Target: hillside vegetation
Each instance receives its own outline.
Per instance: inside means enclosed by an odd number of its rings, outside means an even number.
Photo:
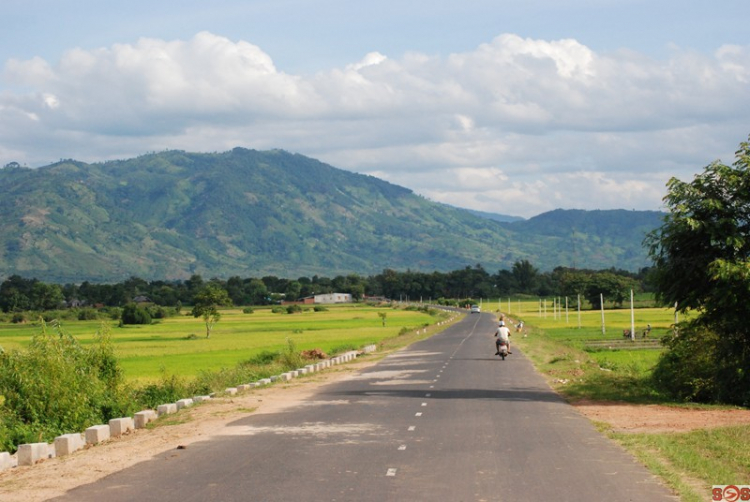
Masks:
[[[54,282],[115,281],[134,276],[162,279],[185,279],[194,274],[213,277],[278,275],[284,277],[378,272],[386,268],[399,270],[446,271],[480,263],[490,270],[509,269],[516,260],[528,259],[543,270],[584,262],[589,269],[614,267],[635,270],[649,263],[642,245],[644,231],[659,226],[662,214],[624,211],[601,212],[609,217],[604,233],[594,217],[579,225],[581,213],[555,212],[523,222],[503,223],[420,197],[409,190],[372,177],[340,170],[310,158],[278,150],[263,152],[239,148],[223,153],[163,152],[126,160],[89,164],[68,159],[36,170],[10,165],[0,170],[0,269],[6,275],[17,274]],[[552,219],[544,228],[557,228],[557,234],[534,225]]]

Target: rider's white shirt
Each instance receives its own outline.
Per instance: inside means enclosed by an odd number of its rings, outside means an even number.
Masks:
[[[506,326],[500,326],[497,331],[496,335],[499,339],[504,341],[507,342],[509,341],[510,331]]]

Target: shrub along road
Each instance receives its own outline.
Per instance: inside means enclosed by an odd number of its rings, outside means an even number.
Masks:
[[[334,500],[380,501],[387,500],[563,500],[656,501],[675,500],[671,493],[621,448],[595,431],[591,423],[555,394],[518,349],[504,362],[493,356],[494,317],[488,314],[472,315],[430,339],[419,342],[344,380],[321,387],[316,396],[280,413],[248,416],[228,424],[212,438],[146,461],[89,485],[73,489],[57,501],[202,500],[243,501]]]

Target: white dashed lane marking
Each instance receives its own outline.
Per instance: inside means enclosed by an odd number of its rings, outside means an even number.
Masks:
[[[398,448],[399,452],[400,451],[406,450],[407,446],[405,445],[400,445]]]
[[[397,471],[397,469],[395,468],[389,468],[386,473],[386,476],[395,476]]]
[[[415,431],[416,427],[417,426],[409,426],[408,429],[408,431]]]

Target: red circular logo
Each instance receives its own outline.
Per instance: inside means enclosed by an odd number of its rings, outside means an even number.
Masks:
[[[740,491],[738,487],[734,485],[729,485],[724,488],[723,493],[723,497],[725,501],[732,502],[737,502],[740,498]]]

